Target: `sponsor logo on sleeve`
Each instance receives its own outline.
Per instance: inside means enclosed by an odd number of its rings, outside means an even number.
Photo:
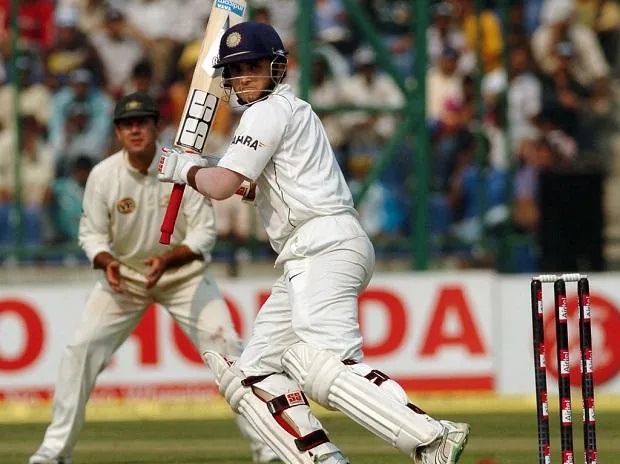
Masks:
[[[266,146],[265,144],[257,139],[253,139],[251,136],[245,135],[236,135],[233,139],[231,143],[233,145],[237,144],[241,144],[251,148],[256,151],[260,147]]]

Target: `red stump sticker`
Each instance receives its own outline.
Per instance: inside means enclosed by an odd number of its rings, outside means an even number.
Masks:
[[[588,364],[593,366],[593,373],[596,384],[600,385],[613,379],[620,370],[620,313],[612,303],[603,297],[591,294],[590,298],[592,323],[592,353],[587,353]],[[574,386],[580,386],[580,365],[581,357],[579,341],[579,312],[576,295],[572,294],[567,297],[568,312],[569,347],[570,367],[570,383]],[[545,355],[548,370],[556,379],[559,374],[556,358],[557,354],[556,347],[555,326],[553,317],[554,309],[552,304],[545,309],[545,339],[547,346]]]

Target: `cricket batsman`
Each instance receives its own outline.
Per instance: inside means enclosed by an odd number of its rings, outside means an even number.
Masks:
[[[372,277],[375,262],[373,246],[360,224],[351,195],[319,119],[308,103],[296,97],[284,80],[287,70],[287,54],[278,33],[269,25],[256,22],[245,22],[229,28],[222,36],[216,66],[223,69],[223,83],[233,94],[231,99],[246,107],[231,143],[216,167],[207,167],[199,156],[177,150],[162,152],[159,165],[159,181],[187,184],[207,197],[220,200],[232,196],[244,181],[257,182],[256,204],[277,258],[275,264],[282,272],[257,317],[251,339],[236,363],[211,349],[204,352],[204,358],[215,374],[221,391],[234,411],[244,416],[284,462],[296,464],[343,464],[349,462],[308,407],[308,398],[329,409],[337,409],[420,464],[453,464],[458,461],[468,439],[469,424],[434,419],[409,401],[402,387],[386,375],[363,362],[362,341],[358,319],[358,297]]]

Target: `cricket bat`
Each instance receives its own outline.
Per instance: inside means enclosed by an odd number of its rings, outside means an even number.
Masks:
[[[202,154],[214,120],[221,99],[224,95],[224,89],[221,82],[222,78],[222,69],[213,68],[214,61],[218,55],[219,45],[221,37],[228,28],[243,21],[246,8],[246,0],[214,0],[202,43],[199,57],[193,75],[190,87],[174,142],[176,146]],[[174,184],[164,218],[160,230],[160,243],[169,245],[180,206],[185,186],[180,184]]]

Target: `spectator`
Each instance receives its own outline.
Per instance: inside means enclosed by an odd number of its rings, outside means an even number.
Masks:
[[[39,51],[46,49],[52,45],[54,32],[54,0],[22,0],[17,3],[17,23],[19,30],[19,38],[23,45],[27,46]],[[0,33],[0,43],[2,36],[8,37],[9,24],[10,20],[9,15],[11,0],[0,0],[0,23],[3,30]]]
[[[452,207],[454,222],[453,227],[455,235],[465,246],[465,257],[469,259],[474,258],[476,247],[482,238],[484,233],[493,231],[508,218],[507,200],[506,196],[508,179],[506,171],[490,165],[488,156],[490,147],[488,140],[483,135],[476,140],[472,132],[464,131],[459,135],[464,138],[459,142],[455,165],[450,181],[448,196],[449,203]],[[481,163],[476,157],[480,152],[483,159]]]
[[[179,3],[178,16],[177,41],[183,44],[196,40],[202,40],[209,17],[212,10],[213,1],[195,0],[184,0]]]
[[[566,168],[572,164],[571,159],[553,148],[552,144],[542,137],[531,140],[527,140],[522,143],[518,155],[518,165],[513,184],[512,215],[517,234],[531,239],[515,249],[515,272],[531,272],[539,270],[539,254],[534,244],[538,242],[537,237],[539,233],[541,215],[539,194],[540,188],[539,183],[541,173],[551,169]]]
[[[499,20],[494,12],[488,8],[484,8],[479,12],[475,11],[475,0],[455,0],[462,24],[467,49],[474,52],[479,49],[484,73],[490,72],[501,67],[502,63],[502,55],[504,44],[501,27]]]
[[[101,57],[104,67],[107,85],[107,91],[116,98],[122,96],[122,90],[130,78],[132,71],[136,65],[144,56],[144,51],[141,46],[129,33],[124,16],[120,10],[109,8],[105,14],[105,20],[102,30],[94,32],[91,36],[92,43],[97,49]]]
[[[603,132],[608,107],[606,102],[590,88],[581,85],[570,73],[571,62],[574,57],[574,50],[571,43],[566,41],[556,44],[553,57],[557,64],[553,74],[543,77],[543,109],[547,117],[547,123],[551,123],[551,130],[558,130],[576,140],[579,153],[584,160],[586,156],[600,156],[599,150],[602,146]]]
[[[86,69],[75,69],[70,76],[70,85],[63,88],[54,95],[52,102],[52,110],[49,127],[49,136],[54,152],[54,156],[60,175],[67,175],[72,161],[79,155],[89,156],[94,163],[101,160],[107,152],[109,136],[111,132],[110,118],[112,102],[105,92],[93,85],[91,72]]]
[[[123,0],[58,0],[57,8],[65,8],[63,7],[75,8],[79,14],[79,19],[78,26],[80,30],[90,33],[98,32],[103,27],[105,20],[105,14],[107,9],[111,4],[118,3]]]
[[[427,93],[426,106],[427,118],[432,121],[437,121],[440,117],[442,110],[449,99],[453,99],[459,101],[463,101],[463,80],[462,76],[457,69],[459,55],[456,49],[447,46],[442,52],[437,64],[431,67],[427,74]]]
[[[535,30],[539,27],[542,8],[542,6],[545,0],[525,0],[524,5],[524,21],[525,29],[528,35],[533,34]]]
[[[314,58],[312,65],[310,100],[311,104],[322,122],[327,134],[328,139],[341,166],[345,168],[344,156],[349,137],[347,137],[341,116],[337,113],[333,113],[321,111],[321,108],[337,106],[344,103],[343,91],[338,79],[333,76],[327,58],[321,54],[317,54]]]
[[[392,238],[401,230],[403,218],[403,212],[394,195],[380,180],[374,180],[366,190],[360,204],[356,205],[362,226],[372,240]],[[349,162],[348,170],[350,174],[348,185],[354,197],[360,194],[373,163],[373,157],[361,155],[352,157]]]
[[[20,172],[20,186],[25,187],[20,189],[20,199],[23,209],[23,222],[24,243],[30,245],[39,245],[43,242],[44,234],[43,218],[46,205],[49,200],[51,183],[53,178],[53,172],[51,151],[44,138],[44,128],[38,121],[34,114],[23,114],[20,119],[21,129],[21,152],[18,151],[15,137],[13,131],[5,131],[0,138],[0,221],[0,244],[7,245],[15,245],[17,238],[11,235],[12,227],[9,219],[17,197],[18,182],[16,180],[14,167],[15,163],[14,154],[18,156]]]
[[[510,156],[506,144],[506,136],[505,132],[507,127],[504,96],[508,85],[506,73],[503,68],[499,68],[494,71],[485,75],[482,81],[481,89],[483,106],[483,112],[481,122],[481,129],[488,142],[487,162],[492,168],[496,168],[502,170],[507,169],[510,163]]]
[[[369,18],[372,18],[375,27],[381,39],[397,69],[403,77],[407,78],[413,74],[413,52],[412,48],[413,40],[410,29],[411,23],[411,8],[412,2],[405,0],[383,1],[385,0],[363,0],[359,2],[361,7],[365,10]]]
[[[179,8],[176,2],[168,0],[128,0],[124,8],[125,15],[133,33],[147,52],[150,61],[153,67],[154,79],[166,86],[173,77],[172,72],[175,65],[175,51],[179,45],[181,28],[175,26],[180,18]]]
[[[44,63],[47,76],[47,85],[54,91],[65,85],[71,72],[81,68],[91,70],[95,84],[103,87],[106,83],[104,69],[100,56],[90,41],[87,35],[78,29],[79,15],[78,9],[67,7],[57,8],[55,15],[56,35],[53,45],[45,51]]]
[[[540,216],[537,199],[538,185],[538,173],[561,163],[566,164],[566,158],[560,156],[543,137],[525,141],[521,146],[521,150],[518,153],[518,166],[514,181],[513,217],[516,225],[520,231],[528,233],[535,233],[538,227]]]
[[[253,16],[252,20],[258,22],[266,23],[267,24],[271,24],[272,22],[270,10],[265,6],[260,6],[253,9]]]
[[[582,85],[588,87],[596,85],[597,81],[605,80],[609,75],[609,67],[594,32],[583,24],[573,19],[574,6],[572,0],[546,0],[542,12],[542,23],[532,36],[532,45],[533,55],[539,68],[547,75],[552,75],[560,65],[556,46],[561,43],[567,43],[571,45],[573,54],[569,69],[570,75]]]
[[[362,47],[353,55],[354,72],[343,89],[345,101],[353,105],[372,107],[395,111],[400,109],[404,103],[404,98],[400,90],[391,78],[380,72],[377,68],[374,52],[370,48]],[[343,115],[343,120],[348,130],[357,135],[351,140],[350,149],[352,154],[369,154],[376,157],[384,144],[392,135],[396,128],[397,117],[389,112],[360,112]]]
[[[146,93],[152,98],[157,101],[160,100],[163,91],[161,83],[155,79],[153,68],[148,58],[145,58],[134,65],[130,78],[123,89],[123,94],[126,95],[136,92]]]
[[[33,114],[39,123],[46,127],[49,117],[49,109],[51,101],[51,93],[49,89],[39,81],[41,64],[36,53],[32,50],[27,49],[18,51],[18,55],[15,61],[15,70],[18,74],[19,90],[19,106],[22,113]],[[14,107],[15,89],[12,83],[8,83],[0,87],[0,130],[13,127],[14,119]]]
[[[341,0],[319,0],[315,2],[314,9],[315,38],[321,44],[327,44],[335,47],[338,51],[344,55],[350,55],[354,49],[354,45],[352,32],[348,24],[348,19],[346,11],[343,6]]]
[[[507,30],[505,42],[508,51],[510,51],[517,47],[529,45],[531,34],[528,30],[527,19],[527,1],[518,1],[509,3],[508,18],[506,26]]]
[[[431,127],[431,188],[438,191],[446,192],[455,166],[457,154],[460,149],[459,142],[464,138],[460,135],[467,130],[469,119],[465,104],[455,99],[450,99],[446,101],[441,113],[437,124]]]
[[[575,5],[576,11],[576,18],[582,23],[592,30],[596,34],[607,62],[614,68],[616,75],[618,71],[618,55],[620,51],[620,5],[617,1],[609,0],[577,0]]]
[[[462,74],[466,74],[472,71],[475,64],[475,57],[473,53],[465,49],[465,40],[462,29],[455,24],[454,17],[455,16],[454,9],[448,1],[441,1],[432,7],[432,14],[431,23],[427,32],[429,65],[435,66],[441,58],[444,50],[447,48],[455,49],[459,54],[459,70]]]
[[[540,80],[532,71],[533,63],[527,45],[520,45],[511,50],[510,61],[510,74],[508,86],[507,103],[508,103],[507,114],[513,150],[518,151],[518,147],[526,140],[537,137],[536,117],[540,113],[542,104],[542,88]]]
[[[79,225],[82,212],[82,202],[87,179],[93,166],[91,158],[84,156],[78,156],[73,162],[71,167],[69,176],[55,179],[52,186],[52,217],[55,228],[56,241],[62,243],[68,243],[77,244]]]
[[[265,21],[275,27],[279,32],[286,49],[291,51],[290,46],[296,41],[297,33],[298,2],[287,0],[253,0],[252,4],[256,11],[259,9],[267,10],[267,15],[263,13],[262,18],[257,18],[256,21]]]

